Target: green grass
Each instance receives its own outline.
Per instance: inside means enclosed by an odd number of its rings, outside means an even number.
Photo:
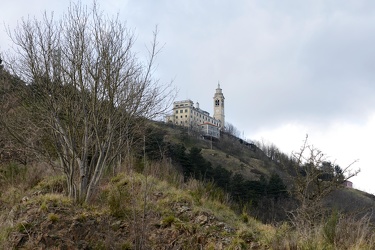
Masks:
[[[37,192],[46,193],[64,193],[66,190],[66,177],[63,175],[54,175],[56,176],[52,176],[45,178],[36,185],[33,189],[34,190]]]
[[[57,222],[58,220],[59,222],[60,216],[54,213],[49,213],[48,216],[48,220],[52,222],[53,223]]]
[[[238,158],[228,154],[222,151],[214,149],[204,149],[200,152],[202,152],[203,157],[209,161],[215,166],[221,166],[234,173],[241,173],[245,178],[253,180],[259,180],[260,174],[269,175],[269,170],[264,167],[264,163],[258,159],[252,158],[248,158],[245,163]]]

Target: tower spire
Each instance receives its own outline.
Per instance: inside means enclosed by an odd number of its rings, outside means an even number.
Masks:
[[[225,100],[224,96],[220,87],[220,83],[218,80],[218,88],[217,88],[213,98],[214,100],[214,117],[215,119],[220,121],[220,126],[219,124],[220,129],[224,129],[225,123],[224,104],[224,100]]]

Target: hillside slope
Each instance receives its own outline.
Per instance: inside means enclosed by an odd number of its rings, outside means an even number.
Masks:
[[[45,163],[23,166],[12,163],[0,165],[0,249],[375,249],[375,230],[369,212],[374,206],[375,198],[371,195],[351,189],[343,189],[332,193],[326,200],[326,208],[337,208],[314,224],[301,224],[291,217],[273,224],[262,223],[258,219],[266,214],[272,219],[276,219],[278,213],[287,208],[290,197],[270,192],[275,189],[275,181],[280,184],[280,179],[274,178],[276,173],[286,180],[288,175],[278,163],[271,160],[259,149],[250,149],[232,138],[214,142],[203,140],[196,136],[187,134],[183,129],[154,124],[145,144],[144,152],[115,170],[110,168],[105,174],[92,200],[85,204],[75,204],[66,197],[65,179],[61,172],[48,168]],[[259,198],[252,188],[257,188],[259,184],[266,190]],[[204,175],[193,175],[196,166],[205,168]],[[210,175],[218,177],[218,172],[223,173],[220,180],[204,179]],[[224,188],[218,187],[220,183],[228,184],[225,175],[231,179],[231,183]],[[241,203],[243,197],[251,198],[253,203]],[[184,170],[187,166],[190,174],[187,179]],[[242,190],[240,184],[247,184],[248,189]],[[175,151],[180,155],[167,155]],[[175,161],[180,158],[186,161]],[[159,153],[165,152],[165,157]],[[241,192],[246,194],[240,197]]]
[[[243,143],[240,139],[226,134],[222,135],[221,139],[213,141],[205,140],[192,132],[188,135],[187,131],[180,127],[172,127],[158,123],[159,129],[164,131],[165,135],[164,140],[172,144],[179,144],[184,145],[187,151],[196,147],[201,148],[201,155],[210,163],[213,168],[222,167],[229,171],[233,177],[237,174],[241,175],[246,180],[253,181],[261,181],[262,177],[268,182],[274,174],[280,176],[287,188],[289,193],[293,183],[293,177],[288,166],[288,160],[283,153],[285,159],[279,160],[274,160],[269,157],[260,149],[254,145],[250,146]],[[375,224],[375,214],[372,212],[375,207],[375,196],[358,190],[345,188],[343,186],[326,197],[324,202],[326,209],[337,209],[342,212],[349,214],[356,214],[363,215],[368,213],[371,215],[371,219]],[[293,203],[293,197],[289,197],[292,198],[285,202],[280,202],[279,210],[286,209],[290,209],[294,206],[286,203]],[[264,221],[271,222],[268,216],[264,217],[258,212],[256,207],[253,207],[251,213]],[[269,202],[263,202],[265,206],[260,206],[259,210],[265,212],[269,207]],[[262,198],[253,198],[252,203],[257,202],[262,203]],[[279,218],[284,221],[286,213]],[[271,216],[271,219],[276,218]]]
[[[57,179],[44,179],[41,184],[26,192],[22,200],[9,210],[3,210],[1,219],[2,249],[128,249],[222,249],[267,248],[267,234],[271,234],[275,231],[272,227],[264,225],[250,218],[242,219],[223,203],[208,196],[208,192],[201,183],[194,181],[184,184],[179,188],[150,176],[127,172],[123,172],[107,181],[103,181],[100,192],[94,204],[81,206],[75,205],[62,194],[50,191],[63,184]]]

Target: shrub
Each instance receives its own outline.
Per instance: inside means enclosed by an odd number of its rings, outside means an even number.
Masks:
[[[112,183],[116,183],[112,185],[108,193],[108,205],[110,210],[110,214],[113,216],[120,218],[127,217],[125,216],[130,215],[131,211],[129,206],[131,199],[131,195],[128,189],[128,182],[122,179],[122,180],[118,177],[114,178],[116,179],[112,179]]]
[[[5,165],[0,166],[0,184],[11,184],[13,185],[17,182],[19,182],[25,179],[26,174],[27,170],[26,166],[11,162]]]
[[[366,215],[361,218],[357,218],[359,217],[352,215],[350,216],[342,216],[338,222],[336,228],[336,232],[334,241],[334,245],[339,249],[375,249],[375,235],[374,226],[370,222],[371,215]]]
[[[249,217],[247,213],[245,212],[244,211],[241,215],[241,218],[242,222],[247,223],[249,222]]]
[[[336,237],[336,228],[339,222],[339,212],[338,214],[337,210],[334,210],[331,215],[330,217],[323,227],[323,235],[326,240],[329,244],[334,244]]]
[[[162,226],[165,227],[170,227],[176,220],[176,218],[172,215],[170,215],[168,216],[164,218],[163,218],[162,222]]]
[[[46,178],[39,182],[38,184],[34,189],[42,192],[43,193],[65,193],[65,192],[67,188],[66,179],[64,175],[57,175],[59,176],[55,176],[48,178]]]
[[[2,191],[0,191],[0,200],[2,204],[9,206],[7,207],[11,207],[20,202],[23,196],[23,192],[18,188],[12,186]]]
[[[64,207],[68,207],[72,205],[72,199],[64,195],[60,194],[46,194],[44,195],[40,195],[32,199],[40,205],[39,209],[42,211],[47,211],[50,209],[48,208]]]

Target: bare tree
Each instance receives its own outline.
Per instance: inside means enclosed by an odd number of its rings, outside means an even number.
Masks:
[[[236,137],[240,137],[241,134],[239,130],[232,124],[228,122],[226,122],[225,127],[225,132],[229,133],[231,135]]]
[[[292,172],[289,180],[292,185],[291,190],[294,198],[296,198],[299,203],[298,209],[291,214],[294,216],[294,222],[299,223],[303,223],[304,225],[313,223],[323,214],[322,206],[322,202],[325,197],[336,189],[343,187],[343,183],[347,180],[358,174],[360,170],[351,171],[351,167],[356,161],[350,164],[346,168],[342,169],[338,166],[327,161],[326,155],[312,145],[308,145],[308,137],[307,135],[299,152],[292,154],[293,174]]]
[[[265,142],[262,138],[262,141],[254,141],[255,145],[271,160],[276,161],[278,161],[279,163],[281,155],[283,154],[275,144],[269,142]]]
[[[155,118],[165,113],[174,97],[174,91],[169,84],[164,85],[153,79],[154,61],[159,51],[156,39],[157,33],[156,29],[149,51],[148,62],[141,63],[133,51],[134,36],[118,18],[106,18],[95,3],[90,10],[81,4],[72,4],[65,15],[57,22],[52,15],[45,14],[42,20],[30,19],[21,21],[15,30],[7,32],[16,45],[14,57],[9,59],[13,70],[27,85],[28,91],[24,107],[37,118],[37,123],[52,140],[52,144],[48,149],[49,155],[58,159],[58,164],[63,170],[67,178],[69,196],[80,202],[89,201],[106,167],[112,166],[117,158],[131,145],[134,131],[140,128],[146,120]]]

